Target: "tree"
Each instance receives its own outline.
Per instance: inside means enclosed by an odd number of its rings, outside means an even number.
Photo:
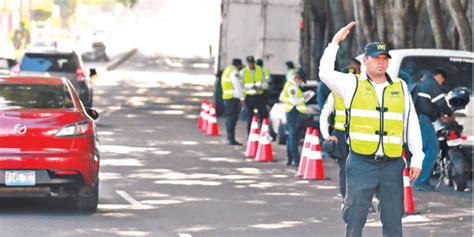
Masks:
[[[462,8],[461,4],[459,0],[448,0],[447,3],[449,12],[454,22],[460,38],[460,48],[464,50],[472,50],[472,34],[470,25],[466,15],[464,14],[460,14],[465,12]]]

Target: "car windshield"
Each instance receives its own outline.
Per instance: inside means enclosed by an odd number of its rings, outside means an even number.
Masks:
[[[74,108],[74,106],[70,93],[65,85],[56,85],[34,84],[0,84],[0,110],[21,109],[45,109],[68,108]]]
[[[399,73],[399,77],[405,80],[410,88],[413,84],[421,79],[421,78],[430,76],[430,72],[435,69],[443,69],[446,73],[446,79],[442,89],[446,92],[456,87],[463,86],[473,90],[472,75],[472,70],[474,59],[470,58],[458,57],[430,56],[411,56],[409,57],[405,57],[402,61]]]
[[[72,54],[68,55],[64,54],[65,55],[57,54],[52,55],[44,54],[26,54],[23,58],[21,63],[20,70],[23,71],[46,72],[53,72],[76,73],[76,67],[78,66],[78,62]]]

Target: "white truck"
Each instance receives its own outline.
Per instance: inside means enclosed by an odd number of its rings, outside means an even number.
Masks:
[[[303,0],[221,0],[221,22],[217,69],[218,80],[216,80],[216,91],[215,96],[218,113],[221,109],[222,100],[219,77],[224,68],[230,64],[233,58],[240,58],[245,64],[245,58],[250,55],[254,56],[257,59],[262,59],[265,67],[269,69],[272,79],[270,87],[270,103],[274,103],[285,81],[284,75],[287,71],[285,61],[293,61],[296,66],[298,65],[300,42],[300,27],[303,9]]]

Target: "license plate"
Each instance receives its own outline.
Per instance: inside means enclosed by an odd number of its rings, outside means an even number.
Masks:
[[[34,186],[36,183],[36,178],[35,171],[29,170],[22,170],[8,171],[9,170],[5,171],[5,185],[8,186]]]

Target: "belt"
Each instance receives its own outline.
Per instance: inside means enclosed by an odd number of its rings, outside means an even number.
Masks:
[[[391,158],[387,156],[383,155],[382,156],[376,155],[363,155],[355,153],[357,156],[363,158],[363,159],[372,160],[377,162],[382,163],[393,161],[399,159],[397,158]]]

